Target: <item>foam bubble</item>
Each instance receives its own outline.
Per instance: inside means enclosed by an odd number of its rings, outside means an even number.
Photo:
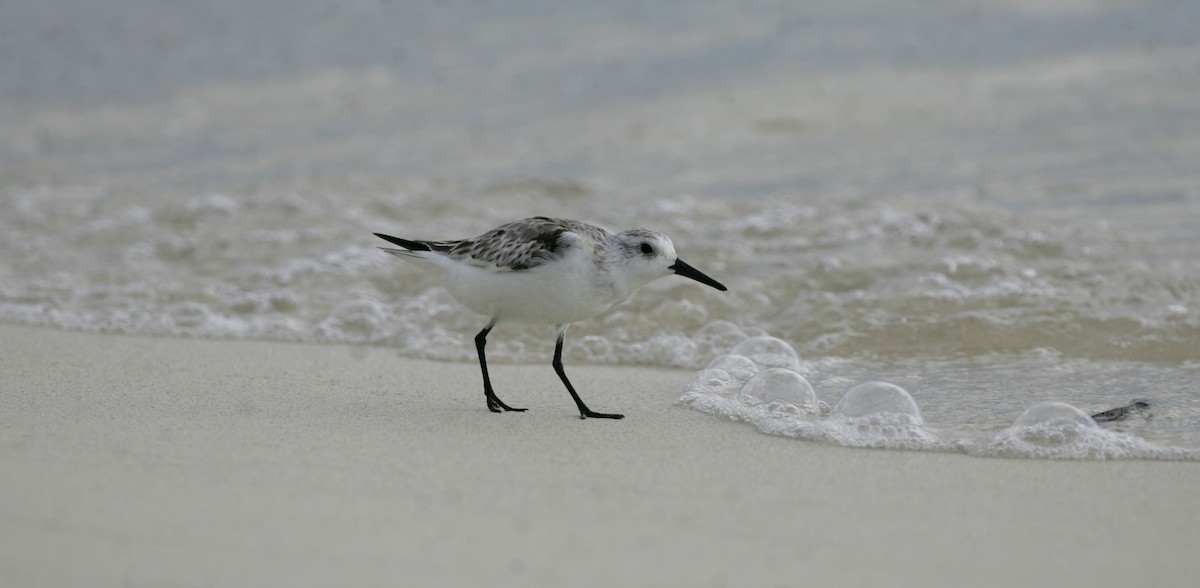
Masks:
[[[769,336],[756,336],[745,339],[733,347],[729,353],[746,357],[752,361],[761,369],[774,368],[784,368],[792,370],[800,370],[800,364],[799,357],[791,345],[780,339]]]
[[[1067,403],[1052,401],[1048,401],[1033,405],[1021,413],[1014,421],[1013,427],[1021,427],[1028,428],[1049,425],[1076,428],[1094,428],[1098,426],[1091,417],[1079,409]]]
[[[936,434],[925,428],[915,404],[903,390],[890,384],[874,383],[868,386],[858,386],[841,413],[831,415],[828,405],[819,401],[813,388],[801,374],[785,368],[768,368],[755,374],[732,396],[727,393],[731,385],[736,385],[736,378],[723,368],[711,367],[698,372],[677,402],[700,411],[750,423],[762,433],[823,442],[850,447],[928,450],[943,450],[948,447]],[[746,359],[732,354],[714,360],[710,365],[745,366]]]
[[[713,359],[706,367],[706,369],[719,369],[723,370],[740,382],[745,383],[759,371],[759,367],[751,360],[741,355],[725,354]]]
[[[817,397],[813,388],[803,376],[792,370],[784,368],[768,368],[754,375],[742,386],[739,396],[747,396],[758,402],[767,403],[779,403],[799,407],[815,407],[817,403]]]
[[[688,391],[692,393],[725,396],[731,395],[740,389],[741,383],[727,371],[719,368],[711,368],[698,371],[688,386]]]
[[[724,370],[717,368],[701,370],[695,375],[676,403],[683,406],[688,406],[703,413],[725,416],[735,421],[743,418],[744,405],[734,397],[742,384]]]
[[[945,450],[948,446],[938,436],[908,414],[878,412],[853,418],[836,412],[826,419],[802,424],[790,435],[846,447],[890,449],[923,450]]]
[[[1075,456],[1087,456],[1092,450],[1087,438],[1089,430],[1097,430],[1098,426],[1091,417],[1076,407],[1062,402],[1049,401],[1033,405],[1021,413],[1015,420],[1012,426],[995,437],[1002,445],[1006,445],[1020,453],[1042,453],[1048,456],[1070,457]]]
[[[769,368],[757,371],[758,365],[746,357],[731,353],[712,359],[707,368],[698,372],[676,403],[703,412],[751,424],[762,433],[850,447],[928,451],[961,451],[975,456],[996,457],[1104,459],[1200,459],[1200,453],[1183,448],[1158,446],[1133,435],[1105,430],[1078,408],[1059,402],[1046,402],[1029,407],[1007,428],[990,439],[945,439],[927,426],[917,404],[909,393],[895,384],[876,381],[865,382],[847,390],[833,409],[817,399],[814,389],[800,373],[784,368]],[[756,337],[757,341],[741,349],[751,353],[778,346],[768,337]],[[743,384],[738,377],[752,374]]]
[[[699,350],[708,353],[718,353],[728,349],[747,338],[748,334],[740,327],[732,322],[721,320],[712,320],[707,323],[696,332],[693,337]]]
[[[968,453],[984,456],[1027,457],[1058,459],[1117,459],[1126,458],[1149,459],[1196,459],[1195,453],[1184,449],[1158,446],[1141,438],[1124,433],[1102,429],[1085,413],[1072,405],[1061,402],[1048,401],[1033,405],[1025,410],[1014,420],[1013,425],[999,432],[989,442],[965,446]]]
[[[906,415],[916,424],[923,425],[924,421],[917,405],[909,393],[899,386],[884,382],[866,382],[849,389],[834,408],[834,413],[852,418],[865,417],[880,413]]]

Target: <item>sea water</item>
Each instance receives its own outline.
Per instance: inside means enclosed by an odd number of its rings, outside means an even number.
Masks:
[[[0,26],[6,54],[0,69],[0,321],[116,333],[380,345],[412,357],[474,361],[473,337],[483,320],[458,307],[427,275],[378,251],[373,231],[431,240],[473,236],[503,222],[533,215],[573,217],[616,229],[640,225],[669,233],[684,260],[731,287],[723,293],[677,278],[656,282],[607,314],[571,327],[567,362],[687,368],[696,377],[678,391],[682,404],[752,423],[765,432],[839,444],[1020,457],[1195,458],[1200,442],[1200,83],[1200,4],[1183,2],[1113,3],[1099,1],[748,3],[721,5],[625,2],[414,3],[239,1],[171,6],[127,1],[7,4]],[[502,324],[489,342],[490,359],[546,363],[554,348],[550,328]],[[1078,418],[1146,398],[1150,408],[1106,424]],[[884,412],[845,396],[870,381],[881,384]],[[759,387],[741,388],[767,367],[791,371]]]

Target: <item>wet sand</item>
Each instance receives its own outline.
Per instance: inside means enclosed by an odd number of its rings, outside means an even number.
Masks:
[[[1200,463],[1087,462],[987,459],[947,454],[847,449],[765,435],[672,404],[692,374],[682,370],[568,365],[573,380],[593,409],[626,413],[624,421],[582,420],[548,365],[495,365],[492,374],[501,398],[530,412],[498,415],[485,411],[476,365],[408,360],[385,348],[96,335],[0,325],[0,584],[7,586],[309,586],[482,585],[543,586],[1058,585],[1190,585],[1200,573],[1193,551],[1200,538]]]

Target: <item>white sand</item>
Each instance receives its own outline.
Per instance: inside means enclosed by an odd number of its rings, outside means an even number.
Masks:
[[[844,449],[757,434],[750,428],[671,405],[691,374],[661,369],[567,366],[579,390],[595,410],[625,412],[625,421],[582,420],[549,366],[495,366],[493,374],[501,398],[530,412],[498,415],[486,412],[475,365],[403,360],[387,349],[104,336],[0,325],[0,586],[716,586],[809,586],[1194,585],[1200,575],[1200,463],[1060,462],[974,458],[958,455]]]

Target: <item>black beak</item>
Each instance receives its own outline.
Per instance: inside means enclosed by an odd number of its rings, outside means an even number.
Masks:
[[[726,291],[727,287],[713,279],[679,259],[677,259],[675,263],[667,268],[677,274],[694,280],[722,291]]]

